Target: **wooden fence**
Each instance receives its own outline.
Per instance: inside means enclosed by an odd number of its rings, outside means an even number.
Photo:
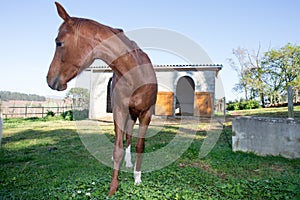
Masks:
[[[34,107],[30,106],[10,106],[8,107],[2,107],[1,110],[3,118],[21,118],[38,117],[42,117],[46,116],[49,111],[51,111],[57,115],[69,110],[73,110],[75,108],[72,106],[62,106],[58,107],[42,106],[38,106]]]

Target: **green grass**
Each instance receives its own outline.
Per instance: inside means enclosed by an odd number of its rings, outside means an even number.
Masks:
[[[280,157],[260,157],[253,154],[248,154],[239,152],[235,153],[231,151],[229,138],[231,134],[231,128],[225,129],[212,151],[205,158],[199,159],[199,150],[206,135],[205,127],[197,132],[190,146],[179,159],[163,169],[142,174],[143,183],[137,187],[133,183],[133,173],[121,172],[119,189],[112,199],[217,199],[300,199],[300,159],[291,160]],[[48,121],[37,119],[26,120],[16,119],[5,120],[0,157],[0,199],[107,199],[112,169],[102,164],[87,151],[80,139],[73,122],[58,120]],[[146,142],[146,152],[150,152],[154,149],[162,148],[175,137],[178,124],[165,125],[160,133],[148,138]],[[102,127],[103,133],[113,139],[111,133],[113,129],[112,123]]]
[[[233,111],[228,112],[232,115],[242,115],[253,116],[272,117],[287,118],[288,116],[288,108],[286,107],[283,107],[279,108],[263,108],[247,110]],[[295,118],[296,120],[300,120],[300,106],[294,106],[294,112]]]

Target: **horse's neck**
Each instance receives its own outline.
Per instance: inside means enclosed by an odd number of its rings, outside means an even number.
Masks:
[[[136,43],[130,40],[121,32],[117,34],[114,34],[110,37],[104,40],[96,40],[100,41],[94,48],[94,52],[95,58],[103,60],[107,64],[111,67],[114,72],[119,76],[121,76],[125,73],[130,70],[134,67],[144,64],[143,58],[145,53],[142,51],[140,49]]]

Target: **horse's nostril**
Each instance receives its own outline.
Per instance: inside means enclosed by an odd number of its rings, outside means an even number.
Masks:
[[[56,77],[54,80],[52,85],[54,89],[58,89],[59,85],[59,81],[60,83],[59,78],[60,77]]]
[[[48,75],[47,77],[47,81],[50,88],[56,90],[58,89],[60,84],[60,80],[59,77],[57,77],[53,80],[52,81],[48,79]]]

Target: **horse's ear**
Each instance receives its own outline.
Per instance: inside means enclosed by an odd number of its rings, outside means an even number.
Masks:
[[[72,19],[71,18],[64,8],[63,9],[62,5],[57,2],[55,2],[55,6],[56,5],[59,16],[66,22],[68,22]]]

